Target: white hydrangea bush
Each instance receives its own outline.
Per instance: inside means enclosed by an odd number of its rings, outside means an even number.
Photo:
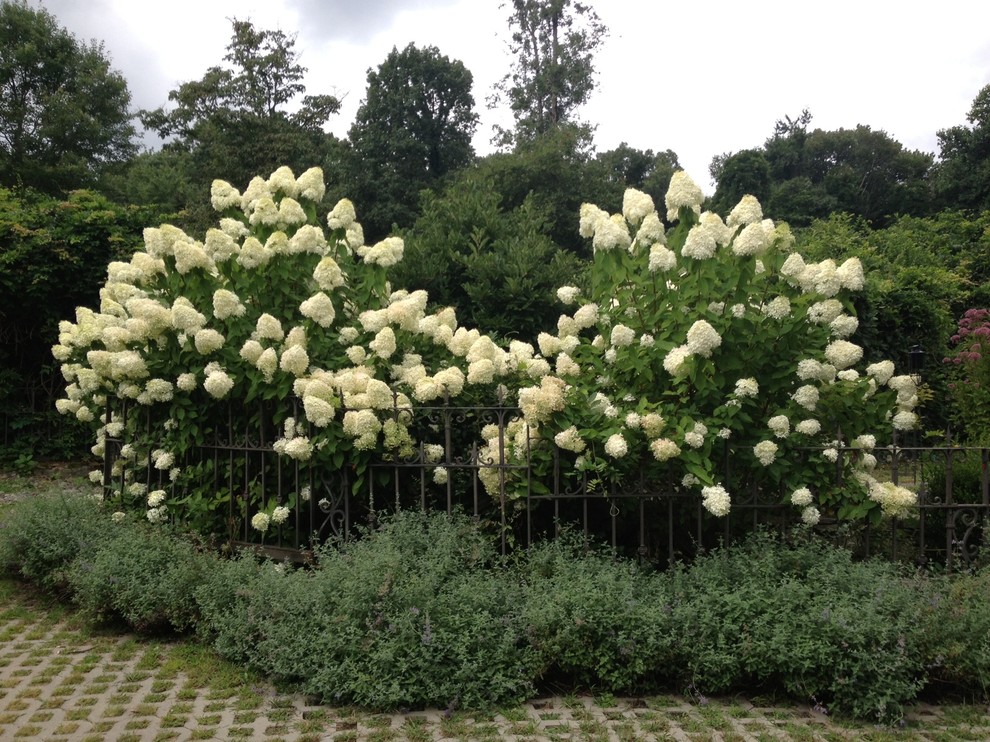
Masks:
[[[94,455],[103,455],[107,436],[126,441],[113,473],[121,497],[144,509],[150,522],[164,522],[173,514],[209,529],[210,519],[225,515],[214,492],[204,489],[204,468],[180,467],[184,454],[202,443],[210,422],[207,411],[229,401],[243,414],[239,429],[252,430],[256,402],[275,402],[279,434],[272,449],[285,460],[361,468],[373,456],[412,456],[415,444],[406,425],[410,418],[394,410],[449,399],[491,402],[502,379],[523,372],[535,363],[535,348],[518,342],[505,350],[477,330],[459,327],[452,307],[428,314],[426,292],[394,290],[387,281],[387,269],[402,259],[404,242],[395,236],[367,246],[352,203],[343,199],[321,220],[316,212],[325,192],[322,171],[314,168],[297,177],[286,167],[266,178],[254,178],[243,193],[221,180],[212,185],[212,204],[222,217],[201,242],[170,225],[145,230],[145,247],[126,262],[111,262],[98,311],[79,307],[74,322],[63,322],[54,352],[69,386],[57,409],[95,425]],[[251,487],[251,523],[259,535],[287,521],[298,502],[272,502],[259,487]],[[149,432],[138,429],[137,418],[104,420],[107,398],[113,396],[152,410],[162,425]],[[130,482],[149,460],[173,486],[147,493]],[[292,399],[300,413],[291,416]]]
[[[510,463],[530,457],[549,472],[554,446],[574,477],[610,483],[614,489],[642,480],[675,489],[696,491],[709,512],[720,517],[730,512],[734,493],[771,490],[796,507],[805,523],[815,523],[825,511],[844,519],[909,514],[915,495],[875,479],[877,439],[889,441],[891,430],[916,427],[917,388],[911,376],[896,375],[891,361],[863,365],[863,349],[850,340],[858,326],[849,296],[865,287],[860,260],[807,262],[794,249],[788,226],[765,219],[757,199],[746,195],[726,218],[702,210],[703,193],[683,171],[673,176],[665,203],[667,220],[676,225],[667,231],[649,195],[628,189],[619,215],[585,203],[580,212],[580,233],[593,242],[594,262],[590,292],[568,285],[557,293],[567,312],[560,317],[556,332],[539,335],[539,354],[526,369],[540,377],[528,385],[519,379],[521,415],[506,432],[489,429],[484,453],[495,462],[504,436]],[[492,466],[482,477],[492,493],[500,486],[500,470]],[[517,493],[532,484],[520,482]]]
[[[404,243],[394,236],[368,247],[352,203],[342,199],[324,219],[316,213],[324,194],[323,174],[315,168],[298,177],[283,167],[266,179],[256,177],[243,192],[216,180],[211,200],[221,219],[200,241],[169,225],[145,230],[145,249],[109,266],[99,311],[79,308],[74,322],[63,322],[54,352],[69,386],[57,409],[95,426],[94,454],[102,455],[108,437],[125,441],[113,472],[121,497],[158,524],[175,515],[208,530],[226,510],[202,466],[181,466],[186,453],[203,444],[211,406],[232,401],[249,430],[257,401],[274,404],[279,432],[271,447],[282,460],[362,473],[373,459],[412,455],[417,442],[401,409],[453,400],[460,406],[491,405],[499,392],[517,402],[521,413],[504,428],[492,424],[482,430],[480,479],[494,496],[505,486],[510,497],[547,487],[556,454],[564,464],[563,476],[617,487],[640,479],[696,492],[711,514],[730,513],[734,493],[761,487],[779,491],[811,524],[825,511],[849,518],[909,512],[912,494],[874,479],[875,448],[891,429],[916,426],[916,385],[886,361],[864,366],[848,295],[864,287],[859,261],[807,263],[794,251],[788,229],[764,218],[758,201],[746,196],[726,220],[701,210],[702,192],[682,173],[675,174],[665,203],[669,232],[648,195],[630,189],[619,215],[586,204],[580,211],[580,232],[593,242],[595,256],[590,290],[565,285],[557,293],[568,312],[533,345],[516,340],[503,347],[478,330],[459,327],[453,307],[428,313],[426,293],[390,287],[386,271],[402,259]],[[251,526],[261,537],[292,519],[297,495],[278,503],[253,484],[247,491]],[[103,419],[111,395],[153,411],[162,424],[151,431],[138,429],[137,417]],[[438,485],[449,481],[440,446],[430,443],[425,458]],[[149,462],[171,486],[150,488],[132,480]],[[848,468],[842,487],[835,486],[838,464]],[[531,474],[522,482],[518,463],[531,462]]]

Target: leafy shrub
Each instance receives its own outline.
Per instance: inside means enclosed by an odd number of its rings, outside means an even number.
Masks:
[[[121,481],[149,463],[168,473],[176,491],[150,501],[120,492],[157,521],[174,514],[204,530],[225,531],[222,499],[202,469],[182,464],[199,449],[230,401],[236,429],[262,430],[286,465],[350,470],[360,480],[374,461],[399,457],[437,466],[444,449],[397,410],[454,398],[460,407],[492,403],[499,391],[515,395],[521,414],[504,425],[471,426],[484,462],[509,461],[513,468],[485,464],[479,476],[493,498],[545,491],[555,471],[564,486],[613,485],[639,478],[689,488],[716,517],[729,513],[733,493],[763,488],[800,508],[804,521],[817,522],[822,510],[850,520],[900,514],[914,499],[905,489],[895,498],[873,479],[874,447],[890,430],[916,427],[917,384],[887,360],[858,369],[864,350],[848,340],[858,328],[850,296],[866,284],[861,261],[804,263],[785,224],[776,227],[753,197],[745,197],[726,219],[700,209],[704,194],[682,171],[673,175],[666,199],[667,228],[650,195],[629,189],[618,215],[584,204],[578,232],[591,240],[594,257],[588,288],[561,286],[556,297],[574,308],[532,344],[515,341],[502,348],[489,336],[459,325],[453,307],[429,314],[426,291],[393,290],[388,271],[404,257],[404,242],[394,236],[368,247],[351,203],[342,199],[324,221],[316,212],[325,192],[322,173],[314,167],[298,178],[286,167],[266,179],[254,178],[243,194],[220,180],[212,185],[212,203],[222,218],[201,243],[171,225],[145,230],[145,250],[109,265],[99,313],[77,308],[75,322],[63,322],[53,353],[69,383],[56,408],[94,427],[97,455],[114,439],[124,440],[113,474]],[[266,494],[259,477],[230,485],[246,493],[242,529],[261,542],[275,523],[299,522],[302,496],[277,501]],[[121,412],[107,424],[102,417],[109,396],[145,407],[160,426]],[[277,406],[270,417],[256,410],[255,401]],[[855,450],[840,460],[838,448],[848,444]],[[848,474],[835,484],[836,464]]]
[[[740,545],[718,551],[672,573],[674,588],[673,623],[677,628],[684,682],[712,694],[755,684],[778,686],[804,699],[817,699],[844,713],[886,721],[902,718],[904,704],[912,700],[923,685],[925,674],[921,624],[916,585],[895,566],[878,561],[854,562],[849,552],[808,541],[792,547],[759,533]]]
[[[953,501],[957,503],[982,503],[982,487],[983,467],[981,450],[966,449],[951,452],[951,478]],[[931,498],[944,499],[949,468],[946,458],[940,455],[939,458],[926,463],[922,470],[922,476]]]
[[[642,569],[634,562],[618,559],[606,552],[587,552],[577,539],[564,539],[532,547],[521,561],[517,574],[525,586],[523,617],[527,640],[539,656],[541,679],[571,686],[604,688],[612,692],[627,692],[655,686],[671,678],[676,645],[680,642],[679,631],[673,622],[667,581],[657,574]]]
[[[990,568],[984,568],[976,573],[943,577],[937,581],[938,587],[921,603],[925,616],[924,636],[927,644],[926,657],[932,681],[939,684],[936,689],[945,686],[966,693],[976,691],[981,701],[990,698]]]
[[[271,565],[257,568],[242,559],[227,568],[227,574],[212,576],[199,592],[202,610],[215,646],[232,658],[244,657],[256,669],[276,678],[301,682],[306,691],[333,703],[352,703],[375,708],[481,706],[520,700],[533,692],[534,661],[524,642],[518,617],[519,595],[496,564],[492,540],[467,518],[401,512],[356,542],[322,548],[316,570],[283,571]]]
[[[166,532],[154,533],[144,524],[119,523],[110,525],[113,535],[79,555],[68,570],[68,580],[74,593],[74,599],[88,618],[97,622],[121,619],[139,633],[150,633],[171,630],[181,633],[192,628],[198,618],[194,592],[207,568],[207,557],[197,552],[192,544]]]
[[[15,574],[38,585],[49,592],[66,595],[71,590],[67,572],[74,559],[81,554],[92,553],[104,542],[110,538],[112,525],[100,502],[93,498],[52,492],[25,500],[16,504],[0,523],[0,564],[6,573]]]

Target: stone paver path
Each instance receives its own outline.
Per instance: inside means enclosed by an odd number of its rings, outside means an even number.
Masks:
[[[554,697],[488,713],[426,712],[379,714],[317,706],[298,694],[280,693],[261,680],[214,657],[208,650],[191,643],[167,643],[96,632],[80,624],[72,614],[57,607],[38,607],[21,595],[0,596],[0,739],[139,742],[149,740],[355,740],[384,742],[388,740],[747,740],[988,740],[990,724],[983,707],[921,707],[910,716],[905,730],[893,730],[838,722],[808,707],[756,705],[739,699],[721,700],[667,696],[633,699]]]

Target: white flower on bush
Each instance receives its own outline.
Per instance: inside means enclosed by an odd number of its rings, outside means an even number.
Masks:
[[[892,361],[886,360],[880,362],[868,365],[866,369],[867,374],[875,379],[878,385],[882,385],[888,383],[893,376],[895,368]]]
[[[564,304],[572,304],[580,294],[580,290],[576,287],[572,286],[565,286],[558,288],[557,293],[558,299]]]
[[[700,214],[700,208],[704,198],[703,192],[684,171],[677,171],[671,178],[665,200],[665,204],[667,208],[667,221],[671,222],[679,219],[679,209],[684,206],[692,209],[696,214]]]
[[[803,522],[807,525],[812,526],[816,525],[820,519],[820,512],[815,506],[809,505],[803,509],[801,517]]]
[[[848,259],[840,266],[836,270],[836,275],[843,288],[852,291],[859,291],[863,289],[865,285],[865,279],[862,265],[859,258],[853,257]]]
[[[328,215],[327,220],[329,228],[333,230],[342,229],[346,229],[352,225],[356,219],[356,214],[354,206],[350,200],[345,198],[337,202],[337,203]]]
[[[225,340],[224,336],[215,330],[207,328],[198,330],[195,334],[194,339],[194,343],[197,351],[203,355],[207,355],[223,347]]]
[[[435,483],[441,485],[447,484],[449,479],[449,474],[447,468],[439,465],[438,467],[434,468],[432,478]]]
[[[717,517],[723,517],[729,513],[731,506],[731,499],[728,493],[722,485],[711,485],[702,488],[702,503],[706,510]]]
[[[593,303],[588,303],[581,306],[574,314],[574,321],[579,329],[583,329],[593,327],[598,320],[598,305]]]
[[[791,307],[790,300],[785,296],[778,296],[762,307],[763,313],[772,319],[779,320],[783,319],[789,316],[791,311]]]
[[[168,470],[174,465],[174,454],[158,448],[157,450],[153,451],[151,457],[155,468],[161,470]]]
[[[590,238],[594,236],[597,226],[600,221],[609,219],[609,214],[597,206],[589,203],[583,203],[580,208],[579,234],[583,237]]]
[[[671,250],[661,244],[653,244],[651,247],[648,262],[648,269],[651,273],[658,272],[667,272],[673,270],[676,266],[676,254]]]
[[[662,462],[666,461],[679,455],[681,450],[674,441],[666,438],[659,438],[651,442],[650,449],[656,460]]]
[[[814,411],[820,398],[820,394],[817,387],[810,385],[803,385],[796,390],[791,398],[800,406],[810,411]]]
[[[859,322],[857,318],[849,315],[840,315],[830,322],[830,329],[833,337],[842,339],[850,337],[858,330]]]
[[[790,431],[790,422],[786,415],[778,415],[768,419],[768,426],[777,438],[787,438]]]
[[[700,225],[695,225],[690,230],[681,252],[682,256],[691,258],[697,260],[706,260],[712,258],[715,254],[717,244],[714,236],[711,231]]]
[[[634,244],[640,246],[652,246],[656,244],[664,244],[666,241],[663,224],[655,210],[646,215],[639,227],[634,240]]]
[[[677,376],[686,371],[685,362],[693,355],[685,344],[671,349],[666,355],[663,362],[664,369],[673,376]]]
[[[586,442],[581,438],[576,426],[573,425],[568,428],[558,433],[554,437],[554,442],[559,448],[576,453],[582,453],[586,448]]]
[[[274,374],[279,365],[279,360],[276,351],[272,348],[267,348],[259,355],[255,361],[255,365],[262,373],[266,381],[270,383],[274,379]]]
[[[731,228],[762,222],[763,218],[763,213],[762,208],[759,202],[754,196],[748,194],[743,196],[739,202],[731,211],[726,221],[727,226]]]
[[[869,451],[873,450],[876,445],[876,439],[874,435],[870,434],[863,434],[858,436],[853,440],[852,445],[854,447]]]
[[[279,361],[279,367],[284,371],[298,377],[305,375],[309,367],[309,357],[305,349],[299,345],[294,345],[284,350]]]
[[[490,359],[483,358],[470,363],[466,379],[468,384],[489,384],[494,380],[496,373],[496,368],[494,364]],[[576,365],[565,354],[561,354],[558,358],[557,368],[559,374],[562,366],[566,366],[566,363],[562,364],[560,359],[565,359],[570,362],[574,369],[574,374],[579,371]]]
[[[566,353],[559,353],[555,366],[555,371],[557,375],[562,377],[567,376],[578,376],[581,372],[580,366]],[[485,362],[491,364],[490,360]]]
[[[611,345],[618,347],[624,347],[632,344],[636,337],[635,331],[628,327],[622,324],[617,324],[611,329],[610,340]]]
[[[624,193],[622,208],[623,217],[634,226],[638,225],[648,214],[654,212],[655,208],[653,200],[649,195],[641,191],[631,188],[627,188]]]
[[[300,311],[302,315],[314,321],[322,327],[327,328],[332,326],[336,316],[333,303],[329,296],[322,291],[315,294],[300,304]]]
[[[166,497],[166,491],[159,489],[149,493],[147,497],[147,504],[149,508],[159,508],[164,504]]]
[[[901,486],[896,485],[892,482],[877,482],[868,478],[869,486],[868,498],[880,504],[883,515],[897,518],[915,515],[918,502],[916,493]]]
[[[254,339],[259,340],[267,340],[282,341],[285,335],[281,322],[273,316],[267,313],[263,313],[258,319],[256,323],[256,329],[254,335]]]
[[[808,487],[801,487],[794,490],[790,496],[790,500],[793,505],[800,507],[809,506],[812,502],[812,493]]]
[[[655,412],[651,412],[641,416],[640,422],[640,426],[647,436],[654,438],[658,437],[665,427],[666,423],[665,419],[659,414]]]
[[[613,434],[607,439],[604,447],[605,453],[613,458],[620,458],[626,455],[628,451],[628,445],[622,434]]]
[[[217,179],[213,181],[211,188],[211,202],[214,209],[219,212],[224,211],[229,208],[239,207],[241,202],[241,195],[232,185],[225,181]]]
[[[734,393],[737,398],[755,398],[759,392],[759,385],[755,378],[748,377],[736,380]]]
[[[701,448],[704,444],[704,439],[708,432],[707,426],[700,422],[695,422],[692,429],[684,434],[684,440],[687,445],[693,448]]]
[[[389,237],[371,247],[363,246],[357,248],[357,254],[363,258],[366,263],[379,265],[383,267],[390,267],[401,261],[404,253],[404,243],[402,239],[397,237]]]
[[[734,254],[741,257],[750,256],[758,256],[765,252],[769,244],[767,235],[761,223],[757,222],[745,226],[732,242],[732,250]]]
[[[821,423],[816,419],[808,418],[800,421],[795,425],[795,432],[805,435],[812,436],[817,435],[821,430]]]
[[[629,248],[632,242],[625,220],[619,215],[614,216],[618,218],[612,217],[600,220],[595,224],[593,242],[593,248],[595,252]]]
[[[915,413],[905,410],[901,410],[894,415],[892,421],[893,427],[897,430],[905,431],[915,429],[918,425],[918,418]]]
[[[252,528],[262,533],[266,532],[268,530],[271,518],[265,512],[258,512],[252,517],[251,524]]]
[[[706,320],[697,320],[688,331],[687,336],[687,348],[688,352],[706,358],[710,357],[713,350],[721,345],[722,339],[718,332]]]
[[[154,507],[146,511],[146,516],[149,522],[154,525],[165,523],[168,518],[168,512],[166,507],[163,505],[158,507]]]
[[[273,511],[270,519],[272,523],[278,525],[284,523],[288,519],[290,512],[290,508],[283,506],[276,506]]]
[[[234,385],[233,379],[221,368],[214,368],[208,371],[204,384],[204,389],[213,397],[217,399],[223,399],[230,391]]]
[[[754,447],[754,453],[756,457],[763,466],[768,466],[775,461],[778,448],[777,444],[772,441],[767,440],[757,443]]]
[[[863,352],[862,348],[859,346],[844,340],[836,340],[829,344],[825,350],[825,355],[828,361],[839,370],[847,368],[855,364],[862,358]]]
[[[325,187],[323,179],[323,173],[321,169],[313,166],[300,175],[296,183],[296,188],[299,198],[318,203],[322,200],[325,193]]]

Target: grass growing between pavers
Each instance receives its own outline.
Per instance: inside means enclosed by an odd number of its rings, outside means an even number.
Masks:
[[[951,704],[920,708],[897,730],[828,716],[810,708],[790,705],[775,698],[715,699],[661,695],[639,699],[619,699],[611,694],[573,695],[487,711],[424,712],[394,715],[307,705],[303,697],[276,689],[256,674],[218,658],[211,650],[194,642],[144,639],[86,625],[78,614],[9,579],[0,579],[0,714],[0,739],[178,739],[345,740],[384,742],[406,740],[499,740],[508,735],[531,740],[752,739],[901,741],[906,740],[946,741],[990,739],[990,719],[986,705]]]

